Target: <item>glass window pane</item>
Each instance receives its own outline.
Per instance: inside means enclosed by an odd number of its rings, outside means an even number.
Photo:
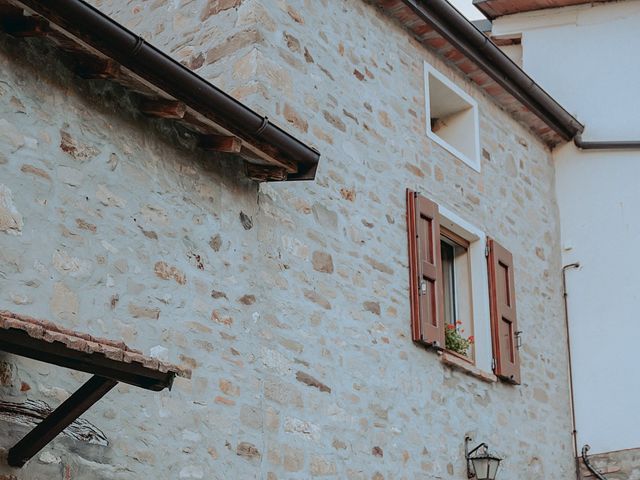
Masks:
[[[441,241],[441,261],[443,273],[444,307],[444,314],[445,324],[455,324],[456,318],[455,279],[454,261],[455,255],[455,247],[444,241]]]

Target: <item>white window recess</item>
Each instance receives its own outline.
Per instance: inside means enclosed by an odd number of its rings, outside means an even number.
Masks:
[[[476,171],[480,172],[480,150],[478,105],[475,100],[432,66],[424,62],[425,97],[427,120],[427,136],[450,152]]]

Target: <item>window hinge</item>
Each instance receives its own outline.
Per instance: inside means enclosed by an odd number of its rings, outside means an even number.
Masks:
[[[490,252],[490,248],[488,240],[485,245],[485,257],[489,257]]]
[[[496,362],[495,358],[492,358],[491,367],[493,372],[495,373],[496,367]]]
[[[425,280],[421,280],[420,283],[420,287],[419,294],[422,295],[426,295],[427,293],[427,283]]]
[[[517,331],[515,332],[516,342],[516,347],[519,351],[522,347],[522,336],[523,332],[521,331]]]

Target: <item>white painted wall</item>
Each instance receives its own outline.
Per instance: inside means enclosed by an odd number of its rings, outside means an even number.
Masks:
[[[640,158],[640,151],[617,152],[607,151],[583,152],[569,144],[556,150],[557,175],[556,184],[561,220],[564,263],[581,262],[581,270],[567,272],[579,447],[589,442],[593,454],[640,447],[640,373]],[[523,69],[585,125],[584,140],[640,140],[640,1],[629,1],[542,11],[505,17],[494,21],[493,35],[522,34]]]
[[[591,444],[593,453],[599,453],[640,447],[640,373],[640,248],[640,153],[579,153],[572,144],[557,151],[557,193],[560,206],[564,264],[580,261],[581,269],[567,272],[568,298],[574,369],[574,384],[579,445]]]
[[[521,44],[517,44],[515,45],[506,45],[501,47],[501,50],[515,63],[522,68],[523,64],[523,49]]]
[[[568,110],[586,125],[585,139],[617,139],[640,138],[640,0],[631,0],[624,2],[617,2],[547,10],[503,17],[493,22],[493,34],[499,36],[511,36],[522,32],[523,68],[530,75]]]

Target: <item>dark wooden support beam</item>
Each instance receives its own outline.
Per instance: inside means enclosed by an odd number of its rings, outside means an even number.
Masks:
[[[120,65],[116,62],[110,59],[106,59],[97,57],[85,56],[77,61],[75,68],[75,73],[84,79],[116,79],[121,73]]]
[[[253,139],[248,139],[238,136],[238,140],[241,144],[240,148],[241,152],[230,152],[235,153],[249,161],[255,160],[260,163],[267,163],[274,166],[285,168],[289,174],[298,172],[298,163],[284,156],[280,151],[269,144]],[[209,118],[191,109],[188,109],[183,122],[188,128],[199,133],[202,137],[219,136],[221,135],[207,133],[216,131],[215,118]],[[227,132],[223,132],[222,138],[235,137]],[[224,122],[218,124],[218,127],[224,127]],[[202,148],[206,149],[206,145],[202,145]],[[288,179],[292,178],[290,174]]]
[[[271,181],[286,181],[288,174],[286,169],[282,167],[278,167],[267,165],[251,164],[253,163],[246,162],[245,164],[247,176],[251,179],[258,182]]]
[[[21,467],[59,434],[106,394],[117,385],[117,381],[95,375],[91,378],[21,440],[9,450],[7,460],[9,465],[15,467]]]
[[[140,109],[145,115],[167,119],[183,119],[185,115],[187,107],[184,103],[175,100],[159,99],[145,99],[141,101]]]
[[[199,142],[199,146],[205,150],[229,153],[240,153],[242,146],[242,141],[238,138],[233,136],[215,135],[201,135]]]
[[[2,18],[2,27],[4,31],[15,37],[39,37],[46,36],[52,33],[51,28],[48,23],[39,17],[29,16],[20,15],[7,15]]]

